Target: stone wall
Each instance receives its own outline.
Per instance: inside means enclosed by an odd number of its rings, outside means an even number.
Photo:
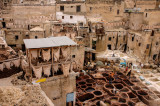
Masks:
[[[76,79],[74,74],[70,74],[68,77],[60,76],[55,76],[51,78],[48,78],[46,82],[42,83],[41,82],[41,87],[42,89],[53,103],[54,103],[55,106],[66,106],[66,97],[68,93],[76,92]]]
[[[141,9],[139,10],[142,12],[146,11],[144,10],[146,9],[155,9],[156,5],[156,0],[136,0],[136,7]]]
[[[81,14],[86,12],[86,6],[84,2],[70,2],[72,3],[60,2],[62,3],[57,3],[56,6],[56,12],[63,12],[65,14],[70,14],[68,13],[77,14]],[[75,11],[77,10],[77,6],[80,6],[80,11],[79,12]],[[59,7],[64,6],[64,10],[60,10],[62,9]]]
[[[87,12],[87,17],[96,17],[94,18],[102,17],[102,20],[106,20],[107,22],[112,21],[116,21],[121,20],[123,15],[124,9],[124,2],[121,2],[121,4],[116,4],[118,3],[113,4],[107,3],[101,3],[89,4],[91,3],[86,4]]]
[[[160,18],[159,20],[160,14],[160,10],[158,9],[154,9],[152,10],[146,10],[144,13],[144,21],[146,21],[148,25],[155,25],[160,23]]]
[[[159,42],[160,38],[160,35],[159,31],[153,31],[149,30],[151,31],[145,31],[141,33],[133,32],[129,32],[128,35],[128,42],[127,44],[128,48],[127,50],[131,53],[138,57],[139,58],[144,62],[153,62],[157,63],[158,61],[158,56],[160,51],[159,47],[160,48]]]
[[[84,53],[85,55],[84,50],[85,50],[84,46],[78,46],[76,47],[72,47],[71,51],[72,59],[72,60],[76,62],[77,66],[77,68],[81,69],[82,70],[83,69],[84,59]],[[74,56],[75,56],[75,57],[74,58]]]
[[[139,13],[135,12],[136,13],[130,13],[129,20],[129,28],[132,30],[141,30],[142,29],[143,19],[143,13]]]

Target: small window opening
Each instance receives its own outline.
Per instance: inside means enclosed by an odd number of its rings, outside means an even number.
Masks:
[[[19,36],[17,34],[15,37],[15,40],[18,40],[19,38]]]
[[[70,19],[74,18],[72,17],[74,16],[70,16]]]
[[[132,41],[134,41],[134,37],[132,37]]]
[[[60,6],[60,11],[64,11],[64,6]]]
[[[35,39],[39,38],[37,37],[39,36],[35,36]]]
[[[118,8],[117,13],[118,16],[120,12]]]
[[[112,38],[110,37],[108,39],[110,42]]]
[[[149,49],[149,45],[148,43],[146,49]]]

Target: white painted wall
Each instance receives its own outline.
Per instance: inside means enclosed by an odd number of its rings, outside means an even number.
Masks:
[[[86,19],[84,15],[73,15],[63,14],[63,12],[56,12],[56,16],[57,20],[61,20],[63,24],[64,23],[72,23],[77,24],[79,22],[83,22],[83,24],[86,24]],[[64,16],[64,19],[62,19],[62,16]],[[74,17],[71,19],[70,16]]]

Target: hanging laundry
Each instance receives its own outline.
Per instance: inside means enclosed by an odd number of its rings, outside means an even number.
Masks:
[[[53,73],[57,73],[58,69],[58,64],[54,64],[53,67]]]
[[[40,79],[42,75],[42,66],[32,66],[34,73],[36,77],[36,78]]]
[[[70,65],[69,63],[65,64],[62,64],[62,68],[64,76],[68,76],[69,75]]]
[[[0,70],[3,71],[4,65],[2,62],[0,65]]]
[[[46,50],[48,51],[42,49],[43,60],[45,61],[49,61],[51,57],[50,53],[50,49]]]
[[[48,78],[51,73],[50,71],[51,69],[51,65],[45,65],[44,67],[43,65],[43,70],[44,74],[48,76]]]
[[[31,50],[31,55],[33,59],[36,59],[38,57],[37,50]]]
[[[9,69],[10,69],[11,65],[10,67],[10,61],[8,62],[4,62],[6,68]]]
[[[19,67],[20,65],[20,59],[16,59],[18,60],[14,60],[12,61],[15,67]]]
[[[71,39],[75,39],[75,35],[77,35],[75,33],[71,33]]]
[[[78,63],[74,62],[72,64],[72,69],[77,69],[77,64]]]
[[[58,61],[59,59],[60,53],[60,49],[58,47],[57,49],[53,49],[54,59],[54,61]]]
[[[62,54],[65,59],[68,57],[69,53],[69,48],[67,47],[63,47],[61,48],[62,50]]]

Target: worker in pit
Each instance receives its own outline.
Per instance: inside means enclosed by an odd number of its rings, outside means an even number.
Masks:
[[[129,80],[131,75],[132,70],[130,70],[127,75],[128,77],[129,75]]]
[[[109,84],[112,84],[112,78],[114,78],[114,72],[112,71],[109,76]]]
[[[125,70],[125,73],[129,72],[128,71],[128,65]]]

